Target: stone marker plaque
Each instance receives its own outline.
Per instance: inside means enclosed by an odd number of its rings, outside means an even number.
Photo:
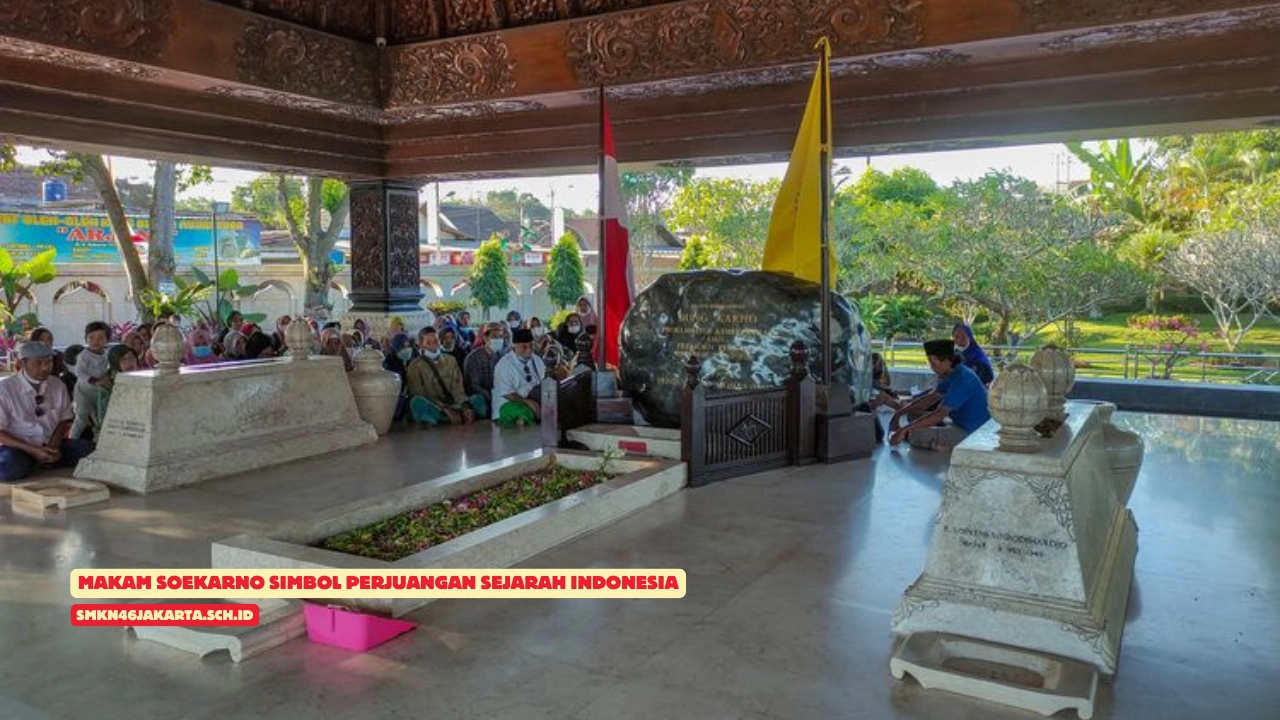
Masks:
[[[820,325],[821,317],[820,287],[815,283],[771,272],[710,270],[665,275],[639,295],[623,324],[620,370],[621,386],[632,395],[635,407],[648,423],[660,427],[678,427],[682,389],[687,378],[683,362],[692,354],[702,360],[702,381],[710,390],[722,392],[771,388],[783,385],[790,372],[790,345],[798,339],[810,347],[810,372],[820,378],[822,370]],[[858,403],[868,398],[870,391],[870,339],[854,306],[843,297],[832,293],[833,378],[848,385]]]

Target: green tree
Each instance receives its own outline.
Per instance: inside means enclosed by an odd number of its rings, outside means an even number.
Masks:
[[[732,268],[758,268],[761,264],[773,206],[780,186],[780,181],[753,182],[748,180],[695,178],[677,193],[672,208],[672,220],[677,227],[694,234],[702,235],[707,243],[709,267]]]
[[[942,194],[938,209],[919,234],[902,238],[893,255],[905,270],[906,279],[921,294],[984,309],[996,321],[995,342],[1014,344],[1049,325],[1065,322],[1109,303],[1141,294],[1145,279],[1135,267],[1117,259],[1094,240],[1108,220],[1060,196],[1045,194],[1031,180],[993,171],[977,181],[958,182]]]
[[[550,254],[547,266],[546,276],[549,297],[552,303],[561,309],[573,304],[585,293],[585,268],[578,243],[573,234],[565,233],[557,242]]]
[[[16,149],[13,145],[6,143],[0,143],[0,172],[8,172],[12,170],[16,167]]]
[[[469,277],[472,303],[482,308],[485,321],[489,320],[490,308],[505,308],[510,303],[510,290],[508,274],[507,258],[502,246],[501,240],[496,234],[478,248]]]
[[[678,268],[682,271],[695,271],[709,267],[709,252],[706,241],[699,235],[693,235],[685,242]]]
[[[140,316],[145,320],[152,320],[151,309],[144,297],[148,290],[155,290],[172,277],[175,270],[173,243],[176,233],[175,204],[177,192],[212,180],[211,169],[206,166],[182,166],[166,161],[155,162],[155,179],[151,185],[123,183],[114,179],[103,155],[88,153],[53,152],[54,159],[40,165],[36,172],[49,176],[64,176],[78,182],[87,179],[94,185],[103,203],[117,248],[130,283],[131,298]],[[121,197],[121,191],[128,191],[132,205],[150,205],[149,258],[145,267],[132,240],[134,233],[126,213],[126,204]]]
[[[301,188],[302,183],[292,184],[288,176],[277,174],[275,178],[278,205],[299,255],[306,283],[304,306],[306,312],[315,313],[330,310],[329,289],[335,269],[330,256],[349,213],[349,191],[346,185],[336,179],[308,176],[305,180],[305,196],[293,188]],[[327,225],[323,217],[329,215]]]
[[[651,171],[622,173],[620,179],[622,198],[626,208],[630,243],[633,255],[638,260],[634,265],[639,287],[646,285],[653,266],[653,248],[663,245],[658,232],[659,228],[667,225],[667,215],[675,195],[692,179],[694,171],[693,167],[658,167]]]
[[[264,174],[247,183],[236,186],[232,191],[231,208],[234,212],[256,216],[263,224],[264,228],[282,231],[288,227],[278,188],[280,176]],[[302,178],[291,176],[284,176],[287,195],[291,198],[304,196],[304,182]]]
[[[1123,214],[1138,228],[1157,221],[1152,183],[1156,170],[1156,152],[1150,148],[1135,154],[1130,138],[1125,138],[1110,142],[1101,142],[1096,149],[1089,149],[1079,142],[1068,142],[1065,147],[1090,169],[1090,181],[1083,188],[1083,192],[1091,197],[1105,210]]]
[[[869,167],[850,189],[850,194],[857,204],[866,207],[878,204],[901,202],[916,206],[924,206],[932,202],[940,191],[939,186],[927,172],[913,167],[902,167],[885,174]]]

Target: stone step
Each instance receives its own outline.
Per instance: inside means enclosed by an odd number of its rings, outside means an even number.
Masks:
[[[178,600],[168,601],[176,604],[197,603],[259,604],[259,625],[252,627],[197,627],[131,626],[125,630],[132,630],[138,639],[155,642],[202,657],[214,652],[226,650],[234,662],[238,663],[245,659],[269,650],[306,634],[303,606],[300,601],[272,599],[260,600]]]
[[[941,690],[1023,709],[1049,716],[1063,710],[1074,709],[1082,720],[1092,718],[1099,674],[1091,664],[950,634],[925,632],[909,635],[890,661],[891,672],[897,680],[910,673],[923,688]]]

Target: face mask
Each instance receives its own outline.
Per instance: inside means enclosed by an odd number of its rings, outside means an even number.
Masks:
[[[438,349],[432,350],[423,349],[422,354],[427,358],[434,361],[438,359],[441,354],[441,350],[437,348]]]
[[[539,339],[545,336],[546,332],[545,328],[541,327],[536,327],[532,329],[533,338]]]
[[[442,347],[445,352],[451,352],[456,348],[456,344],[452,342],[442,344]]]
[[[212,348],[207,345],[197,345],[192,348],[193,355],[198,358],[206,358],[212,356]]]
[[[413,353],[412,348],[407,347],[402,349],[397,352],[397,356],[403,361],[407,362],[412,359]]]
[[[508,320],[508,326],[512,329],[518,329],[521,323],[517,320]]]
[[[569,332],[572,334],[576,334],[582,331],[581,325],[574,324],[570,324],[568,327]]]
[[[498,352],[502,350],[504,346],[504,341],[500,338],[489,339],[487,344],[489,349],[494,352]]]

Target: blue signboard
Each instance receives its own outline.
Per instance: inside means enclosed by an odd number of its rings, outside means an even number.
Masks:
[[[57,250],[56,263],[118,263],[121,259],[106,215],[63,214],[36,212],[9,212],[0,210],[0,244],[19,262],[51,248]],[[239,264],[259,264],[261,260],[261,223],[255,219],[218,217],[219,263],[228,267]],[[179,267],[194,265],[213,265],[213,224],[210,217],[179,217],[174,242],[175,259]],[[145,217],[129,217],[134,234],[133,240],[145,261],[150,220]]]

